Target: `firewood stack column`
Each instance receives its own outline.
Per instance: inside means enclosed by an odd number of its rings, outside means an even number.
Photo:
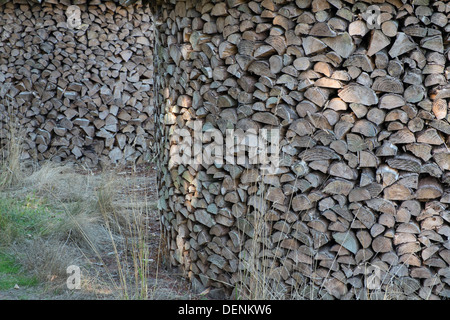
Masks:
[[[171,263],[184,271],[198,291],[210,288],[210,293],[239,294],[236,288],[252,289],[249,279],[256,274],[245,273],[249,256],[256,256],[257,271],[267,271],[267,291],[274,288],[287,296],[300,293],[296,288],[303,288],[307,298],[363,299],[372,293],[372,297],[439,299],[449,297],[450,265],[450,182],[449,65],[450,2],[423,0],[264,0],[150,1],[157,31],[154,58],[156,111],[161,122],[158,126],[160,210]],[[256,164],[215,165],[174,163],[172,158],[181,144],[179,132],[188,132],[193,136],[198,121],[204,130],[214,128],[225,134],[226,129],[279,129],[280,163],[276,174],[264,175]]]
[[[14,121],[24,134],[24,148],[22,159],[78,162],[88,166],[137,163],[148,160],[152,144],[154,125],[152,52],[153,28],[150,9],[139,2],[124,7],[118,1],[82,0],[73,1],[67,0],[30,1],[24,0],[0,0],[0,147],[4,146],[8,138],[10,121]]]

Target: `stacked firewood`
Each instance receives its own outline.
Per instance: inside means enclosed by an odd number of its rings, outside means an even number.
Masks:
[[[155,88],[160,124],[156,140],[159,148],[161,197],[159,205],[172,264],[183,268],[197,289],[228,293],[237,288],[251,290],[258,273],[266,272],[267,290],[274,288],[287,295],[304,292],[307,298],[363,299],[368,297],[437,299],[450,297],[450,210],[450,182],[449,65],[450,2],[423,0],[229,0],[225,1],[188,0],[184,1],[151,1],[157,28],[155,55]],[[203,129],[214,128],[225,134],[226,129],[280,129],[280,163],[276,174],[265,175],[258,165],[251,165],[247,154],[245,164],[168,164],[181,140],[173,133],[183,129],[194,135],[194,121],[201,121]]]
[[[1,1],[0,12],[0,101],[1,127],[0,136],[4,145],[10,130],[11,119],[18,124],[24,135],[24,146],[23,159],[31,158],[39,160],[74,161],[91,166],[141,161],[148,157],[153,137],[153,77],[152,44],[154,31],[149,7],[138,3],[125,7],[113,1],[89,1],[49,0],[41,3],[24,0]]]

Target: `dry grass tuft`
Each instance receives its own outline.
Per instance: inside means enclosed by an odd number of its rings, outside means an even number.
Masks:
[[[67,267],[71,265],[77,265],[81,263],[79,253],[74,247],[71,247],[57,240],[49,239],[30,239],[12,246],[11,249],[21,266],[27,270],[32,275],[36,277],[41,281],[50,284],[55,287],[60,287],[65,285],[67,276]]]
[[[9,118],[9,122],[7,125],[7,135],[6,139],[0,139],[0,190],[8,189],[21,182],[24,176],[22,168],[21,159],[23,148],[22,144],[23,140],[23,132],[19,130],[17,123],[10,112]],[[0,129],[2,129],[2,123],[0,123]]]

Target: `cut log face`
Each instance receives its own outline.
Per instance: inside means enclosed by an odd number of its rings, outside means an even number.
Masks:
[[[338,299],[371,298],[377,295],[399,298],[449,298],[449,266],[450,143],[448,66],[449,56],[450,7],[447,1],[410,0],[355,0],[171,1],[149,1],[157,18],[154,69],[156,118],[165,120],[155,126],[162,223],[173,264],[185,271],[201,290],[222,291],[229,295],[238,288],[254,288],[257,278],[242,279],[242,273],[256,275],[267,270],[269,279],[285,292],[296,292],[301,283],[308,283],[313,296]],[[257,133],[242,146],[222,148],[241,160],[232,164],[212,161],[198,165],[175,163],[173,155],[183,140],[174,138],[174,133],[185,130],[191,137],[197,120],[202,132],[210,130],[224,134],[230,129],[255,130],[278,129],[279,161],[269,175],[266,163],[259,162],[259,155],[266,152],[259,147]],[[45,117],[33,141],[41,147],[70,146],[73,140],[62,139],[74,128],[105,140],[105,154],[118,158],[127,142],[122,135],[138,131],[133,127],[124,130],[121,123],[139,117],[130,110],[117,109],[117,122],[103,109],[98,111],[99,119],[90,117],[91,104],[85,102],[67,115],[72,125],[52,115]],[[133,100],[134,88],[142,88],[129,73],[123,86],[116,89],[103,85],[100,71],[91,75],[89,92],[104,104],[126,90]],[[53,103],[56,97],[76,103],[80,87],[53,81],[55,96],[45,98]],[[382,282],[375,291],[368,287],[368,266],[394,280]],[[121,49],[126,70],[141,72],[133,58],[134,51],[128,46]],[[26,82],[13,88],[15,97],[31,105],[33,98]],[[21,68],[17,75],[32,74],[32,68]],[[118,136],[110,131],[113,126],[125,131]],[[201,136],[212,147],[214,140]],[[57,79],[58,75],[51,70],[48,76]]]
[[[356,84],[352,84],[345,87],[340,91],[338,95],[344,102],[351,103],[359,103],[368,106],[373,105],[378,103],[378,98],[374,91],[370,88]]]

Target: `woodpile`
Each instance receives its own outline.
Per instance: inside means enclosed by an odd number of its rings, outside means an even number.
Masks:
[[[238,287],[251,290],[251,277],[241,277],[246,271],[267,272],[267,290],[275,286],[288,297],[303,287],[306,297],[345,299],[381,298],[404,299],[441,299],[450,297],[450,186],[449,61],[450,3],[443,1],[415,0],[230,0],[224,1],[184,0],[178,1],[150,1],[156,20],[155,82],[158,117],[162,120],[156,135],[159,153],[161,199],[159,204],[172,264],[181,267],[191,279],[195,288],[228,295]],[[258,165],[245,164],[203,165],[178,164],[169,169],[170,151],[178,144],[172,133],[184,129],[193,133],[193,121],[201,121],[203,128],[216,128],[224,134],[226,129],[280,128],[280,164],[277,175],[264,175]],[[249,270],[248,258],[253,256],[255,269]]]
[[[87,0],[47,0],[41,4],[36,1],[14,0],[0,2],[0,138],[4,144],[8,135],[10,118],[15,120],[24,133],[24,151],[22,158],[58,161],[75,161],[90,166],[138,162],[148,158],[153,137],[154,126],[152,45],[154,34],[150,9],[139,2],[127,7],[113,1]]]

